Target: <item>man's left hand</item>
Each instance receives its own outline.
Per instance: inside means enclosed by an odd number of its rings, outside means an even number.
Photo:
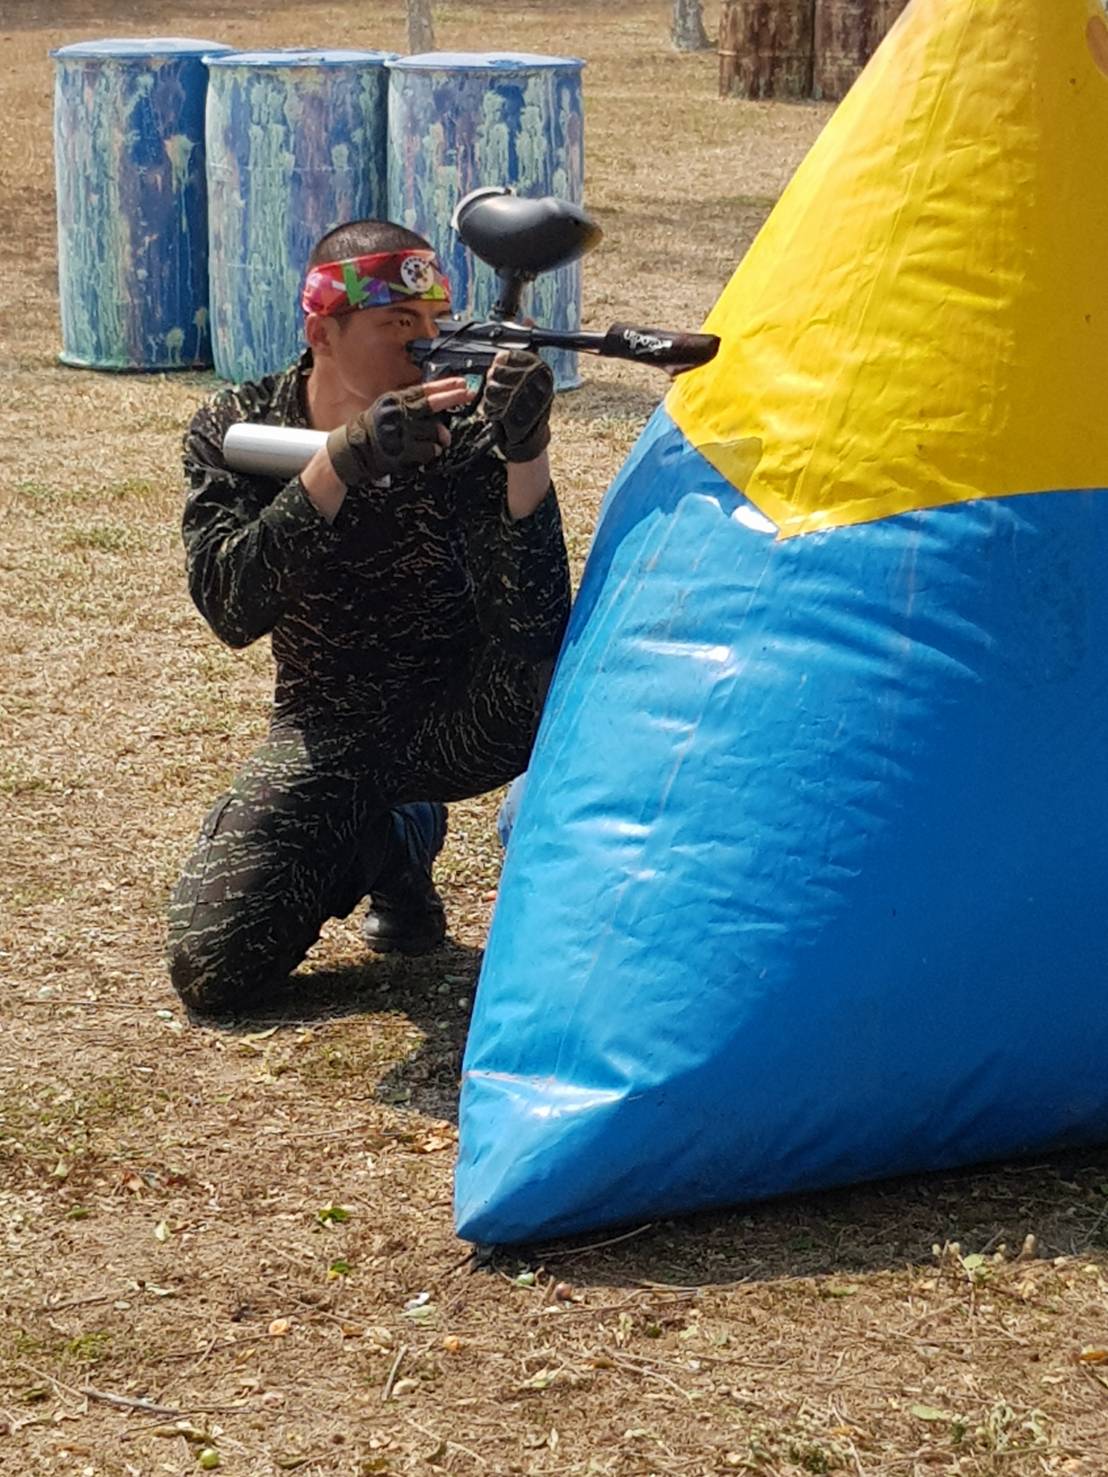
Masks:
[[[549,417],[554,395],[553,375],[547,365],[536,354],[521,349],[499,352],[487,375],[481,406],[484,416],[496,429],[498,443],[508,462],[519,463],[534,461],[548,445],[550,438]]]

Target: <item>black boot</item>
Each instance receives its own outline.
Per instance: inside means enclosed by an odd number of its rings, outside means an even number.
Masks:
[[[442,847],[446,832],[446,808],[439,803],[420,802],[396,808],[391,814],[391,827],[380,869],[371,889],[370,905],[363,923],[363,936],[368,946],[376,952],[397,952],[409,955],[425,954],[440,946],[446,934],[444,905],[432,881],[431,866]]]

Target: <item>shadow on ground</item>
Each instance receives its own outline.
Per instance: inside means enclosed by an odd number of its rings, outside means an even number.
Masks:
[[[505,1248],[477,1259],[496,1267],[541,1265],[581,1287],[652,1285],[692,1288],[810,1276],[850,1275],[936,1264],[933,1247],[958,1241],[963,1253],[992,1253],[1004,1246],[1011,1257],[1020,1253],[1028,1236],[1035,1237],[1034,1254],[1040,1257],[1108,1255],[1108,1151],[1107,1147],[1020,1164],[993,1166],[895,1180],[779,1200],[738,1210],[662,1220],[649,1226],[523,1248]]]
[[[987,1166],[893,1180],[788,1198],[734,1210],[698,1214],[529,1246],[477,1250],[472,1265],[497,1271],[540,1266],[582,1288],[644,1286],[703,1288],[802,1277],[842,1277],[935,1264],[934,1247],[957,1241],[964,1253],[992,1253],[1003,1247],[1014,1257],[1032,1235],[1038,1257],[1108,1256],[1108,1146],[1020,1163]],[[372,1090],[376,1099],[442,1121],[457,1121],[461,1061],[483,952],[450,940],[444,948],[421,958],[373,957],[339,968],[298,973],[288,986],[234,1021],[205,1023],[239,1035],[278,1026],[314,1025],[356,1016],[401,1015],[418,1027],[424,1039],[414,1051],[389,1066]]]
[[[424,957],[408,958],[397,955],[369,956],[339,968],[297,971],[287,983],[253,1002],[249,1010],[228,1018],[193,1017],[195,1023],[233,1035],[246,1035],[275,1027],[315,1026],[356,1016],[403,1015],[424,1034],[421,1046],[388,1068],[375,1086],[374,1095],[384,1103],[402,1106],[438,1120],[456,1122],[461,1064],[473,996],[483,955],[481,950],[448,939],[445,946]]]

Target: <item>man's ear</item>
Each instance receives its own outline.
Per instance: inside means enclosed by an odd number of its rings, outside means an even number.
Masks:
[[[311,313],[305,317],[305,333],[307,342],[315,358],[326,357],[332,353],[332,342],[338,326],[334,318],[326,315]]]

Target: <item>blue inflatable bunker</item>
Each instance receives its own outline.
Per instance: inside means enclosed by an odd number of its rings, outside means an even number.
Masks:
[[[797,1191],[1108,1140],[1108,433],[1093,368],[1108,349],[1108,202],[1096,182],[1108,126],[1108,44],[1098,53],[1085,0],[915,0],[809,157],[707,322],[724,340],[717,362],[678,381],[609,493],[551,692],[504,871],[464,1067],[456,1210],[459,1235],[486,1244],[519,1242]]]

